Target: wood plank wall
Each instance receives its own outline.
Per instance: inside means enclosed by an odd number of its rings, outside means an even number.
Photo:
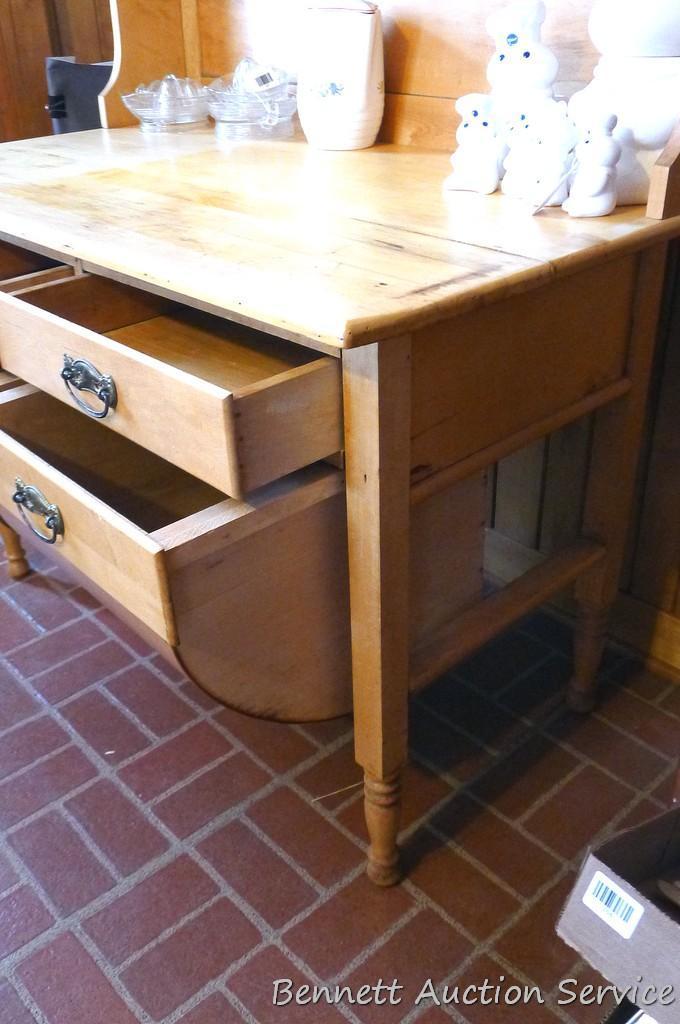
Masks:
[[[0,5],[0,134],[2,141],[48,134],[51,130],[51,123],[44,108],[47,100],[45,80],[44,59],[51,53],[55,28],[51,7],[42,0],[5,0]]]
[[[453,103],[462,93],[486,89],[485,69],[494,47],[485,27],[487,16],[506,5],[506,0],[381,0],[386,42],[387,100],[382,140],[439,149],[452,149],[457,121]],[[197,21],[201,47],[200,66],[202,76],[209,80],[231,70],[246,53],[294,69],[297,61],[295,23],[301,5],[295,0],[181,0],[186,12]],[[561,64],[558,91],[566,96],[590,79],[596,56],[586,32],[590,0],[546,0],[549,12],[545,28],[546,40],[557,49]]]
[[[93,63],[112,59],[114,48],[110,4],[109,0],[51,0],[57,27],[60,55],[75,56],[78,62]]]
[[[384,134],[390,141],[449,149],[453,148],[457,120],[452,101],[468,91],[487,91],[486,66],[494,46],[484,24],[490,14],[506,5],[504,0],[481,3],[477,0],[428,0],[427,5],[414,0],[385,0],[381,5],[385,19],[387,76],[387,101]],[[547,0],[548,16],[545,27],[545,40],[554,48],[560,59],[560,75],[557,87],[559,94],[570,95],[582,84],[588,81],[597,58],[587,34],[589,0]]]

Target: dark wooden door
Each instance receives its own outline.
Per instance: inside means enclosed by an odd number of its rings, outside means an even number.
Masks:
[[[78,61],[93,62],[112,59],[113,44],[108,0],[4,0],[0,5],[0,142],[51,134],[51,123],[45,107],[47,102],[44,63],[47,56],[75,56]]]

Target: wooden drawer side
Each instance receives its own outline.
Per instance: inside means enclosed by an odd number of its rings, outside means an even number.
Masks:
[[[267,386],[245,390],[235,397],[235,419],[240,470],[244,492],[249,492],[281,476],[323,459],[343,449],[342,389],[338,358],[324,357],[306,365],[290,370],[267,382]]]
[[[311,720],[345,714],[351,707],[347,525],[342,474],[319,465],[264,489],[246,503],[227,502],[153,534],[165,548],[179,639],[178,654],[189,674],[225,703],[251,713],[284,720]],[[439,494],[415,508],[411,528],[411,560],[412,646],[419,646],[439,627],[481,597],[485,480],[480,475]]]

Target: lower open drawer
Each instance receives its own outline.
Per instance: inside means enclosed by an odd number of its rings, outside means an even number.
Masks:
[[[251,505],[226,498],[223,494],[124,438],[107,433],[31,385],[23,384],[0,394],[0,503],[8,513],[20,517],[37,538],[57,547],[59,553],[171,646],[178,641],[170,597],[165,548],[177,553],[184,543],[192,547],[199,538],[248,515],[250,510],[302,484],[295,476],[267,491]],[[328,469],[324,475],[339,488],[338,474]]]
[[[242,502],[232,499],[121,436],[102,429],[67,406],[25,383],[0,392],[0,515],[25,536],[37,534],[85,577],[115,609],[124,609],[157,637],[159,647],[170,649],[196,681],[224,702],[258,715],[291,720],[321,719],[344,713],[351,708],[351,687],[346,520],[343,475],[333,467],[318,463],[259,489]],[[414,643],[480,595],[484,482],[475,478],[417,507],[412,528],[411,598]]]

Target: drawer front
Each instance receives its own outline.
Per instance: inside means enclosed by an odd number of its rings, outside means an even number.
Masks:
[[[65,354],[75,361],[85,361],[104,378],[109,376],[114,383],[117,400],[101,423],[228,493],[238,489],[230,408],[231,397],[221,389],[136,352],[112,340],[12,296],[0,294],[0,366],[71,406],[84,400],[100,415],[105,411],[106,401],[73,386],[69,390],[62,376]]]
[[[0,505],[3,518],[22,532],[51,538],[55,531],[54,512],[43,512],[35,498],[38,491],[51,506],[56,506],[64,533],[57,536],[55,547],[61,555],[170,644],[175,643],[175,631],[168,590],[163,550],[150,536],[65,476],[4,432],[0,430]],[[16,503],[17,479],[27,486],[23,494],[37,512]]]
[[[233,343],[222,359],[223,340],[168,316],[167,302],[104,279],[86,276],[24,291],[17,297],[0,293],[0,365],[62,401],[81,408],[84,415],[96,416],[103,424],[235,498],[341,449],[340,360],[316,356],[304,363],[280,370],[274,360],[275,372],[254,384],[247,381],[259,353],[254,345]],[[64,380],[65,356],[69,357],[69,382]],[[226,387],[232,375],[240,387]],[[271,348],[271,338],[260,343]]]

